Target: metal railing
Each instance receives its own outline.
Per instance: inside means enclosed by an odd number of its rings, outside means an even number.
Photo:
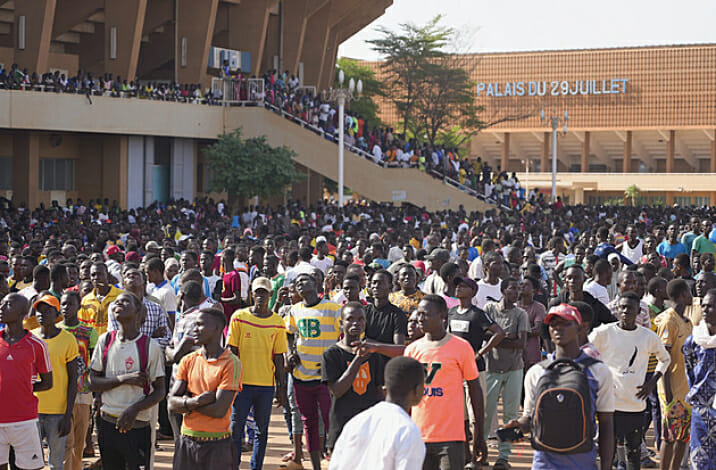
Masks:
[[[264,80],[259,78],[244,79],[222,78],[212,78],[211,89],[215,101],[220,103],[225,106],[234,105],[259,104],[263,103],[265,96]]]
[[[337,135],[328,133],[323,129],[303,120],[296,116],[270,103],[266,102],[265,107],[287,119],[319,135],[327,140],[334,142],[338,145],[338,139]],[[424,171],[437,179],[442,179],[444,183],[454,187],[475,197],[485,202],[497,204],[496,202],[486,197],[474,189],[463,184],[432,169]],[[410,168],[418,170],[416,165],[403,166],[397,163],[393,164],[383,161],[375,162],[373,155],[365,150],[353,145],[345,144],[345,148],[369,161],[381,167],[389,169],[400,168]]]

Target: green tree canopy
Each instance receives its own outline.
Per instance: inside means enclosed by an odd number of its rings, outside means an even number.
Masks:
[[[302,176],[296,171],[293,160],[295,152],[287,147],[271,147],[264,136],[242,139],[241,129],[237,129],[232,132],[220,135],[215,143],[204,150],[212,176],[209,183],[209,192],[227,192],[229,196],[229,203],[232,208],[237,208],[238,197],[245,198],[256,196],[266,198],[281,191],[287,186],[299,180]]]
[[[345,58],[339,58],[337,62],[335,79],[334,80],[334,87],[339,87],[338,76],[338,71],[343,70],[347,78],[354,78],[356,82],[362,79],[363,87],[363,91],[359,100],[351,102],[349,105],[350,110],[360,115],[366,122],[369,126],[379,126],[383,125],[378,116],[378,106],[373,97],[381,96],[385,96],[385,89],[384,84],[375,78],[375,71],[368,66],[364,65],[353,59]]]

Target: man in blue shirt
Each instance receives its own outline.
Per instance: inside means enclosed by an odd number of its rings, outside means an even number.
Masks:
[[[621,253],[612,245],[609,242],[609,229],[606,227],[602,227],[597,231],[597,236],[599,244],[593,253],[601,258],[606,260],[611,253],[614,253],[618,255],[623,265],[624,264],[629,265],[633,264],[631,260],[626,257]]]
[[[666,233],[666,239],[657,246],[657,253],[665,257],[670,264],[678,254],[683,253],[688,255],[689,253],[686,246],[678,240],[678,232],[676,224],[670,224]]]

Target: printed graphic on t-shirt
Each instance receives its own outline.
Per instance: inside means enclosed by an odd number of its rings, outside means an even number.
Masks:
[[[437,373],[442,367],[442,363],[422,363],[425,373],[425,386],[426,384],[424,395],[427,396],[434,396],[439,397],[443,396],[443,387],[430,387],[435,378]]]
[[[357,395],[361,395],[365,394],[367,390],[368,386],[371,381],[371,376],[369,362],[364,362],[366,363],[362,364],[352,384],[353,389]]]

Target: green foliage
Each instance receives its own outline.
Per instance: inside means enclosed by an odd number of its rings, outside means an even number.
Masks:
[[[414,109],[425,78],[424,66],[431,60],[444,55],[443,49],[449,42],[451,37],[454,33],[453,29],[439,24],[442,18],[439,14],[423,26],[418,26],[411,23],[401,23],[396,32],[383,27],[377,28],[383,37],[368,41],[374,50],[386,58],[382,66],[389,77],[387,86],[391,91],[391,98],[403,120],[403,134],[407,133],[409,123],[413,118]]]
[[[630,199],[632,206],[636,206],[636,203],[639,198],[641,191],[637,185],[633,184],[625,189],[624,194],[624,198]]]
[[[256,196],[264,198],[274,195],[278,192],[283,191],[284,187],[297,181],[303,176],[296,171],[293,160],[295,152],[287,147],[271,147],[264,136],[242,139],[240,128],[229,133],[220,135],[216,142],[204,150],[213,176],[209,183],[209,192],[228,192],[231,208],[236,207],[237,197],[246,198]]]
[[[605,201],[604,204],[606,206],[623,206],[624,204],[623,198],[615,197],[614,198],[610,198]]]
[[[350,110],[358,114],[365,120],[367,125],[372,126],[382,126],[383,124],[378,117],[378,106],[373,98],[385,96],[385,88],[384,84],[375,78],[375,71],[368,66],[359,64],[358,61],[347,58],[339,58],[337,62],[336,75],[334,81],[334,87],[339,87],[338,76],[338,71],[343,70],[346,77],[353,78],[357,81],[362,79],[363,87],[363,91],[360,99],[349,104]]]

